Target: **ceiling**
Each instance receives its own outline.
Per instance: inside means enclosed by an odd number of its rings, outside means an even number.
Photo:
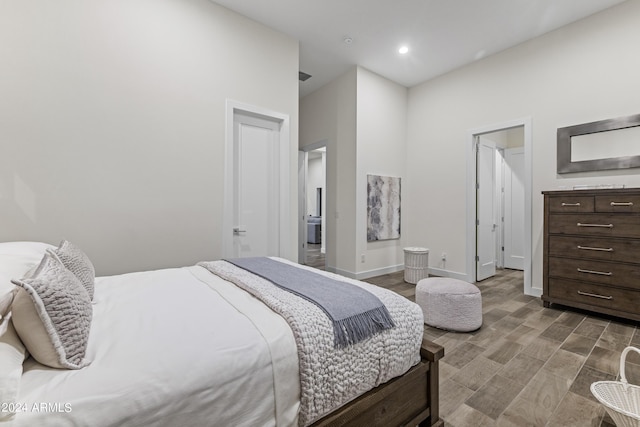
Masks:
[[[356,65],[360,66],[407,87],[412,86],[570,23],[610,7],[626,0],[314,0],[213,0],[219,4],[299,40],[300,46],[300,70],[313,76],[305,82],[300,82],[300,97],[316,90]],[[407,45],[410,50],[405,56],[398,53],[400,45]],[[344,42],[345,37],[353,41],[349,44]]]

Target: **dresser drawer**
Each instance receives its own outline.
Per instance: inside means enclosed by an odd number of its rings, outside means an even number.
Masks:
[[[561,197],[553,197],[549,198],[549,212],[594,212],[594,196],[563,196]]]
[[[599,195],[595,197],[595,212],[611,212],[634,213],[640,213],[640,195]]]
[[[638,307],[640,306],[640,292],[631,290],[614,288],[588,283],[583,283],[560,279],[549,279],[549,296],[557,299],[611,309],[629,313],[637,314]]]
[[[549,238],[549,245],[548,250],[550,256],[564,256],[574,258],[608,261],[616,261],[634,263],[640,263],[640,240],[619,239],[609,238],[551,235]]]
[[[640,264],[622,264],[600,261],[585,260],[565,258],[555,258],[551,257],[549,260],[549,277],[558,277],[593,282],[614,286],[623,286],[640,290]]]
[[[582,215],[578,214],[568,214],[564,215],[556,214],[550,214],[549,219],[548,232],[552,234],[567,234],[591,236],[602,236],[617,237],[640,238],[640,216],[633,215],[601,214]]]

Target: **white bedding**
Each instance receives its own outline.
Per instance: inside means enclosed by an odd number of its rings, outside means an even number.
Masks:
[[[225,261],[214,261],[198,264],[254,295],[285,319],[293,332],[297,344],[300,375],[300,403],[299,425],[309,425],[369,390],[395,377],[403,374],[412,366],[420,361],[420,347],[424,332],[422,311],[420,307],[398,294],[380,287],[300,265],[278,258],[273,260],[334,280],[345,282],[345,286],[355,286],[363,288],[379,299],[386,307],[394,322],[395,327],[381,331],[366,339],[343,348],[335,346],[333,324],[327,315],[316,305],[287,291],[256,275]],[[295,280],[306,280],[299,277]]]
[[[200,267],[195,266],[96,278],[92,325],[87,354],[92,365],[80,370],[61,370],[45,367],[30,359],[25,362],[18,403],[24,411],[18,414],[13,422],[14,426],[211,426],[296,426],[300,395],[297,353],[294,338],[286,322],[254,297]]]

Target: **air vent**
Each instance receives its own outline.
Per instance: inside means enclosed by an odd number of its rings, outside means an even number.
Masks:
[[[303,82],[307,80],[312,77],[310,74],[305,73],[301,71],[299,71],[299,80]]]

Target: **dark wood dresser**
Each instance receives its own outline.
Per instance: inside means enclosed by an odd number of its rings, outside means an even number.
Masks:
[[[545,308],[554,303],[640,321],[640,188],[625,189],[608,189],[541,192],[544,196],[544,225],[543,300]]]

